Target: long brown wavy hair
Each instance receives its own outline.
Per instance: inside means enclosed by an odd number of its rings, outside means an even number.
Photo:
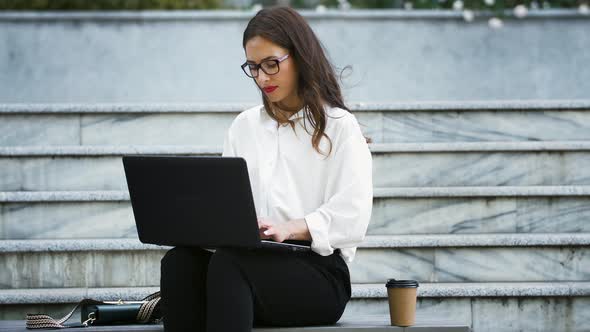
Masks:
[[[330,149],[327,156],[332,152],[332,141],[325,133],[327,121],[323,102],[332,107],[338,107],[350,112],[348,108],[344,103],[340,87],[336,79],[335,71],[325,54],[324,47],[306,21],[296,10],[284,5],[275,5],[261,10],[250,20],[243,34],[243,44],[244,50],[248,41],[253,37],[260,36],[289,51],[295,61],[298,72],[298,97],[303,100],[304,108],[304,121],[309,121],[314,130],[312,136],[312,145],[318,153],[323,154],[319,150],[319,144],[323,135],[330,141]],[[274,111],[276,105],[268,100],[265,94],[262,94],[263,104],[268,115],[275,120],[279,120]],[[285,109],[283,106],[282,110],[292,113],[299,109]],[[295,122],[291,120],[287,120],[294,131]],[[371,138],[365,137],[367,144],[371,142]],[[307,126],[303,127],[307,130]]]

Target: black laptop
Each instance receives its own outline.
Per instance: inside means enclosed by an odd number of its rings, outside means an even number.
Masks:
[[[199,156],[127,155],[122,158],[134,216],[140,241],[144,243],[173,246],[194,246],[212,249],[224,247],[269,249],[302,252],[311,252],[311,241],[289,240],[282,242],[270,240],[261,240],[246,161],[240,157]]]

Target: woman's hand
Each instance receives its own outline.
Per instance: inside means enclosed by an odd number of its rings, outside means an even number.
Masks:
[[[288,223],[276,223],[269,219],[261,217],[262,218],[258,218],[259,234],[261,239],[271,239],[277,242],[281,242],[294,238]]]

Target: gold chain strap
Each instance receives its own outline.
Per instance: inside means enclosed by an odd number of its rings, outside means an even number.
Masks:
[[[150,295],[143,300],[147,302],[144,302],[141,306],[139,310],[137,315],[136,320],[141,323],[147,323],[150,319],[155,309],[161,298],[160,296],[160,292],[155,293]]]

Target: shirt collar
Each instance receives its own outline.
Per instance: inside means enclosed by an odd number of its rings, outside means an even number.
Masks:
[[[263,124],[264,127],[274,132],[277,128],[277,121],[268,115],[264,107],[264,104],[262,104],[259,110],[259,111]],[[293,120],[304,117],[304,107],[298,111],[290,116],[288,120]]]

